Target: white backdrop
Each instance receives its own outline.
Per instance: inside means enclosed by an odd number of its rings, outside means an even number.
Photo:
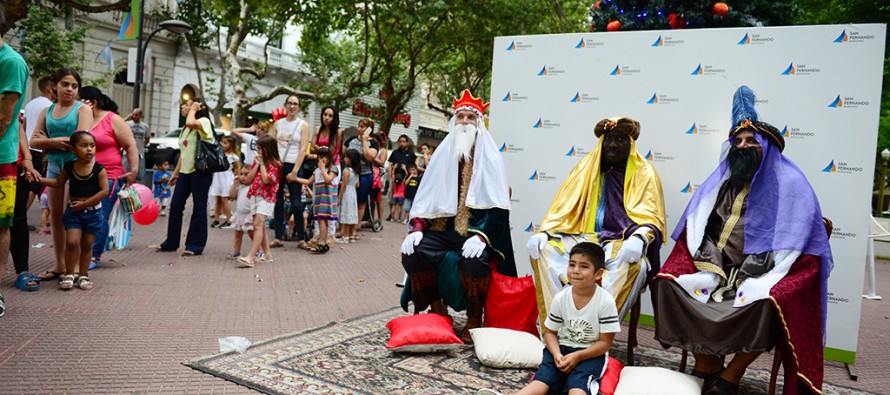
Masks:
[[[762,119],[785,132],[786,153],[807,175],[820,200],[824,216],[834,221],[834,231],[830,240],[836,265],[830,280],[829,317],[826,358],[852,363],[855,359],[870,210],[886,25],[862,25],[684,30],[503,37],[495,39],[491,105],[489,126],[504,155],[513,192],[512,233],[519,274],[531,273],[525,243],[539,225],[556,192],[571,168],[597,144],[592,130],[598,120],[620,115],[635,118],[642,124],[637,149],[652,162],[662,178],[670,234],[693,192],[716,167],[730,124],[732,95],[739,85],[749,85],[758,95],[757,109]],[[674,244],[672,240],[662,248],[662,259],[666,258]],[[652,312],[648,296],[644,298],[644,315]]]

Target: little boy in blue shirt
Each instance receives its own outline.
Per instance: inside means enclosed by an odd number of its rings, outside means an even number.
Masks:
[[[602,278],[605,269],[603,248],[594,243],[584,242],[576,245],[571,249],[567,272],[569,284],[554,296],[549,313],[544,325],[544,340],[546,347],[543,352],[543,360],[534,376],[533,381],[521,390],[517,395],[545,395],[549,394],[592,395],[591,384],[600,378],[604,369],[608,352],[616,333],[620,332],[620,324],[617,310],[613,296],[597,284]],[[478,390],[477,395],[501,395],[488,389]],[[599,385],[594,384],[593,394]]]
[[[166,215],[166,206],[171,194],[170,188],[168,184],[171,174],[168,170],[169,162],[164,160],[162,163],[158,165],[158,170],[154,172],[153,179],[153,195],[160,209],[159,215],[164,216]]]

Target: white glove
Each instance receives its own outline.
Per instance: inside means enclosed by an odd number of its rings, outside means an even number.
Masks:
[[[419,231],[416,231],[409,234],[404,240],[401,247],[401,253],[405,255],[412,255],[414,252],[414,247],[418,245],[423,238],[423,234]]]
[[[541,232],[530,237],[527,243],[527,251],[530,256],[534,259],[539,259],[543,250],[546,246],[548,241],[548,236],[545,232]]]
[[[477,258],[481,256],[486,246],[486,244],[477,236],[473,236],[466,240],[462,248],[462,253],[463,257],[468,258]]]
[[[636,236],[632,236],[624,241],[616,259],[619,264],[624,263],[631,263],[638,262],[642,255],[644,244],[643,240]]]

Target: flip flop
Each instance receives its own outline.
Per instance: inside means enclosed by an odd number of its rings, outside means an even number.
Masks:
[[[53,272],[48,270],[43,273],[37,276],[42,281],[47,281],[57,279],[61,277],[64,273],[65,272]]]
[[[32,275],[26,272],[19,275],[14,285],[23,291],[34,291],[39,290],[41,278]],[[33,285],[27,285],[28,283],[33,281],[37,283]]]
[[[255,266],[255,262],[250,262],[247,258],[242,256],[237,259],[241,266],[251,268]]]

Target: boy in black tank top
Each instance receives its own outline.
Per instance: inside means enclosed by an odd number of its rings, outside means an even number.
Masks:
[[[61,288],[65,290],[71,289],[75,285],[84,290],[89,290],[93,285],[88,276],[88,271],[93,243],[104,218],[100,209],[102,199],[109,194],[107,174],[103,166],[95,161],[95,140],[89,132],[78,131],[70,136],[70,145],[78,159],[65,163],[59,177],[55,179],[40,178],[41,184],[54,188],[63,188],[67,181],[69,185],[69,203],[63,215],[62,220],[66,232],[65,273],[60,279]],[[79,277],[75,277],[75,272],[80,273]]]

